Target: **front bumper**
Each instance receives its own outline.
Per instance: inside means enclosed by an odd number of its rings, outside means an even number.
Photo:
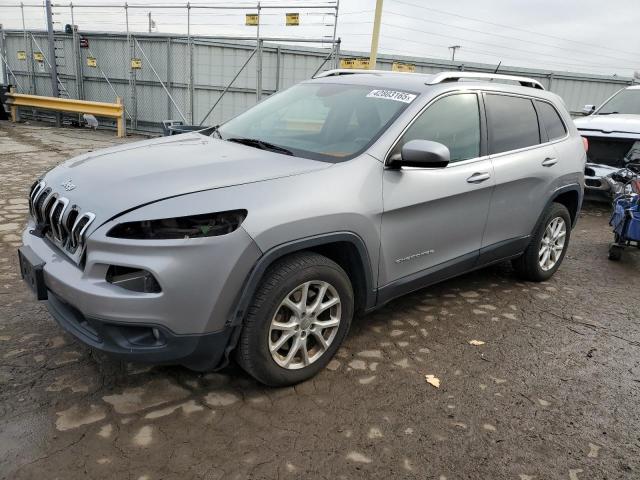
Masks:
[[[44,263],[43,274],[48,297],[47,306],[51,314],[63,328],[85,343],[95,348],[131,361],[182,364],[198,369],[213,367],[219,363],[232,334],[237,302],[244,283],[261,252],[247,233],[241,228],[227,235],[202,239],[185,239],[166,241],[133,241],[109,238],[103,233],[108,227],[97,229],[87,240],[87,253],[84,265],[77,265],[48,240],[29,233],[34,227],[31,221],[23,235],[23,243]],[[144,269],[153,274],[161,287],[160,293],[145,293],[128,290],[107,281],[109,265]]]
[[[625,160],[631,153],[640,140],[633,135],[619,133],[617,132],[608,134],[587,130],[579,130],[580,134],[589,141],[588,160],[585,169],[585,193],[592,199],[603,199],[610,200],[615,194],[616,184],[608,176],[625,167]]]
[[[47,308],[58,324],[66,331],[84,343],[95,349],[124,360],[133,362],[157,364],[180,364],[195,370],[209,370],[224,365],[226,359],[225,351],[231,339],[234,327],[225,327],[222,331],[199,335],[177,335],[164,327],[156,325],[132,324],[117,324],[100,319],[85,316],[80,311],[48,290]]]
[[[610,197],[612,188],[611,184],[606,178],[611,174],[617,172],[619,168],[606,165],[587,163],[585,167],[585,191],[590,194],[597,195],[608,198]]]

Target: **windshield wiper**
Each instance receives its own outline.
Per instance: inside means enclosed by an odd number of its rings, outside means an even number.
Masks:
[[[287,149],[274,144],[257,139],[247,138],[230,138],[225,140],[232,142],[238,143],[260,149],[267,150],[287,155],[293,155],[293,152]]]
[[[212,136],[216,136],[220,139],[222,139],[222,135],[220,134],[219,129],[220,125],[219,124],[214,126],[205,128],[200,132],[205,135]]]
[[[598,115],[606,115],[617,114],[620,112],[614,111],[612,112],[600,112],[596,114]]]

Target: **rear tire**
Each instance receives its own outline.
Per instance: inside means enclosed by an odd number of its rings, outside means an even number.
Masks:
[[[557,203],[552,203],[545,212],[533,236],[529,245],[522,256],[512,261],[513,266],[519,276],[526,280],[538,282],[545,281],[552,277],[561,264],[569,244],[571,229],[571,218],[568,210],[564,205]]]
[[[295,384],[311,378],[326,366],[337,350],[348,332],[354,311],[354,298],[352,286],[346,273],[339,265],[324,256],[311,252],[300,252],[281,259],[268,269],[249,307],[237,349],[236,360],[243,369],[257,380],[269,386],[283,386]]]

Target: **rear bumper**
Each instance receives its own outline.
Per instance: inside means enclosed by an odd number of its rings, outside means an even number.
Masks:
[[[226,361],[225,353],[232,337],[233,327],[227,327],[220,331],[198,335],[177,335],[164,326],[153,324],[127,323],[117,323],[84,315],[76,308],[49,290],[46,305],[51,315],[62,328],[82,342],[97,350],[127,361],[156,364],[179,364],[195,370],[208,370],[223,366]]]

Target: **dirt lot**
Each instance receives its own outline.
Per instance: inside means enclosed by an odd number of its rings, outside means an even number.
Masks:
[[[519,283],[508,264],[483,270],[397,300],[374,314],[356,320],[346,343],[328,369],[309,382],[287,389],[264,389],[237,369],[201,375],[175,366],[150,368],[100,359],[60,329],[20,282],[15,252],[26,213],[26,190],[36,176],[71,155],[115,143],[112,133],[56,129],[0,122],[0,478],[123,478],[130,479],[325,478],[520,479],[640,479],[640,253],[626,255],[621,264],[607,261],[607,244],[611,237],[605,208],[588,206],[581,216],[563,266],[552,280],[543,284]],[[427,373],[441,379],[440,389],[424,381]],[[470,345],[471,340],[483,340],[483,345]]]

